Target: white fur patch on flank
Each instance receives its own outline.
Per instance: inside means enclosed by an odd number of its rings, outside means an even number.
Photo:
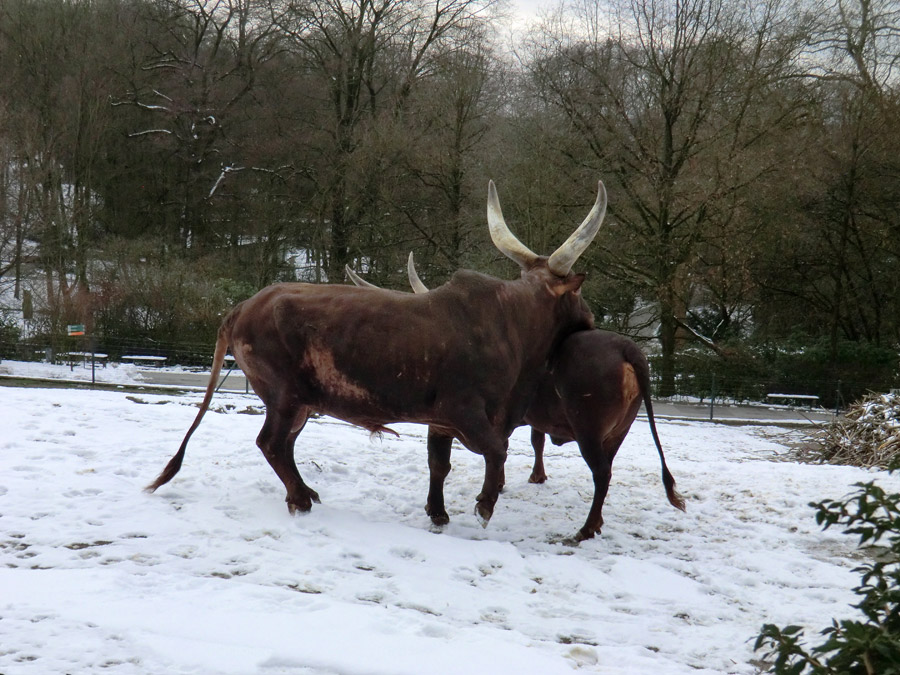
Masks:
[[[349,378],[337,368],[333,355],[328,349],[311,345],[304,356],[304,362],[313,368],[316,379],[322,388],[331,394],[344,398],[350,398],[367,400],[371,398],[370,392]]]

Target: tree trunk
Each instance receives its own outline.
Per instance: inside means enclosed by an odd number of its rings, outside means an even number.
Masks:
[[[343,190],[339,190],[333,198],[332,211],[330,244],[328,248],[327,266],[326,270],[327,278],[327,283],[340,283],[344,276],[344,266],[350,263],[349,254],[350,224],[347,222],[343,197]]]
[[[675,361],[677,324],[674,315],[674,308],[670,300],[660,300],[660,320],[659,337],[661,345],[662,356],[661,363],[660,382],[657,395],[661,397],[667,397],[675,394]]]

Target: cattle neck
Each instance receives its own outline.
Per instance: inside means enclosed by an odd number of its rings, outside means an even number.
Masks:
[[[579,292],[584,279],[584,274],[568,274],[562,278],[547,269],[545,256],[535,263],[523,271],[519,279],[506,282],[499,292],[512,307],[521,307],[522,311],[512,313],[520,325],[521,334],[526,335],[532,343],[546,341],[548,352],[553,350],[565,337],[576,331],[594,328],[593,314]]]

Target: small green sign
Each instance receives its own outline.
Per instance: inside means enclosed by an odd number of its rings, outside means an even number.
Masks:
[[[85,326],[82,324],[76,324],[72,325],[67,325],[67,332],[69,336],[76,336],[85,335]]]

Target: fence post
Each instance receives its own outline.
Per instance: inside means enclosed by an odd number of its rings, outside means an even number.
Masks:
[[[716,377],[714,372],[711,375],[710,400],[710,420],[713,420],[714,416],[714,403],[716,392]]]
[[[836,417],[839,413],[840,407],[842,402],[841,385],[841,380],[837,380],[837,384],[835,402],[835,411],[834,413]]]
[[[92,334],[89,342],[91,354],[91,387],[94,388],[96,383],[95,376],[95,363],[96,343],[96,339]]]

